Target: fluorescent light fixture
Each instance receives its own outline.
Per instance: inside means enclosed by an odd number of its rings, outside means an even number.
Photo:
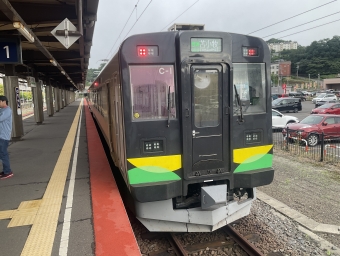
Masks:
[[[34,38],[32,34],[19,22],[13,22],[13,26],[27,39],[30,43],[33,43],[34,42]]]
[[[57,66],[57,64],[55,60],[51,59],[50,61],[53,66]]]
[[[64,76],[66,74],[65,71],[61,71],[61,72]]]

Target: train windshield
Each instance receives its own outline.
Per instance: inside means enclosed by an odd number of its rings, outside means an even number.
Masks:
[[[236,92],[234,91],[233,103],[234,111],[233,110],[234,115],[239,115],[241,111],[239,110],[242,106],[243,114],[247,114],[262,113],[266,112],[266,99],[265,88],[266,84],[265,67],[265,63],[233,63],[233,84],[236,88]],[[237,93],[239,97],[241,106],[239,106],[237,99],[235,95]]]
[[[132,112],[132,120],[136,121],[141,120],[173,119],[176,118],[175,92],[174,73],[174,69],[173,65],[145,65],[141,66],[129,66],[130,73],[130,77]]]

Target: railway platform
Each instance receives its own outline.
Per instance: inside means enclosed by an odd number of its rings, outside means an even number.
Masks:
[[[9,150],[11,167],[14,174],[12,178],[0,180],[0,255],[5,256],[25,255],[29,256],[64,255],[130,255],[141,255],[126,212],[94,123],[85,100],[80,99],[71,103],[49,118],[44,111],[44,122],[39,125],[35,123],[34,116],[28,116],[23,120],[24,130],[24,136],[19,140],[10,142]]]

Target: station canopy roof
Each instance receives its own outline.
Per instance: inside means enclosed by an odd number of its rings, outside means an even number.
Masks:
[[[97,18],[98,0],[0,0],[0,43],[8,38],[20,38],[22,51],[22,64],[15,64],[15,75],[25,79],[28,76],[37,76],[44,81],[50,80],[51,84],[55,86],[60,85],[77,90],[83,90],[85,85],[95,24]],[[0,61],[0,72],[4,74],[8,66],[4,63]],[[57,29],[59,34],[57,37],[50,32]],[[71,35],[72,33],[79,37],[79,40]],[[71,46],[68,41],[75,41]],[[67,18],[70,23],[65,23]],[[66,41],[68,48],[64,46]],[[75,26],[73,30],[71,23]]]

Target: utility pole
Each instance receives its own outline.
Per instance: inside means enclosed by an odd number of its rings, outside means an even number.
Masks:
[[[318,89],[320,89],[320,74],[318,74]]]
[[[299,65],[297,63],[297,78],[298,76]]]

